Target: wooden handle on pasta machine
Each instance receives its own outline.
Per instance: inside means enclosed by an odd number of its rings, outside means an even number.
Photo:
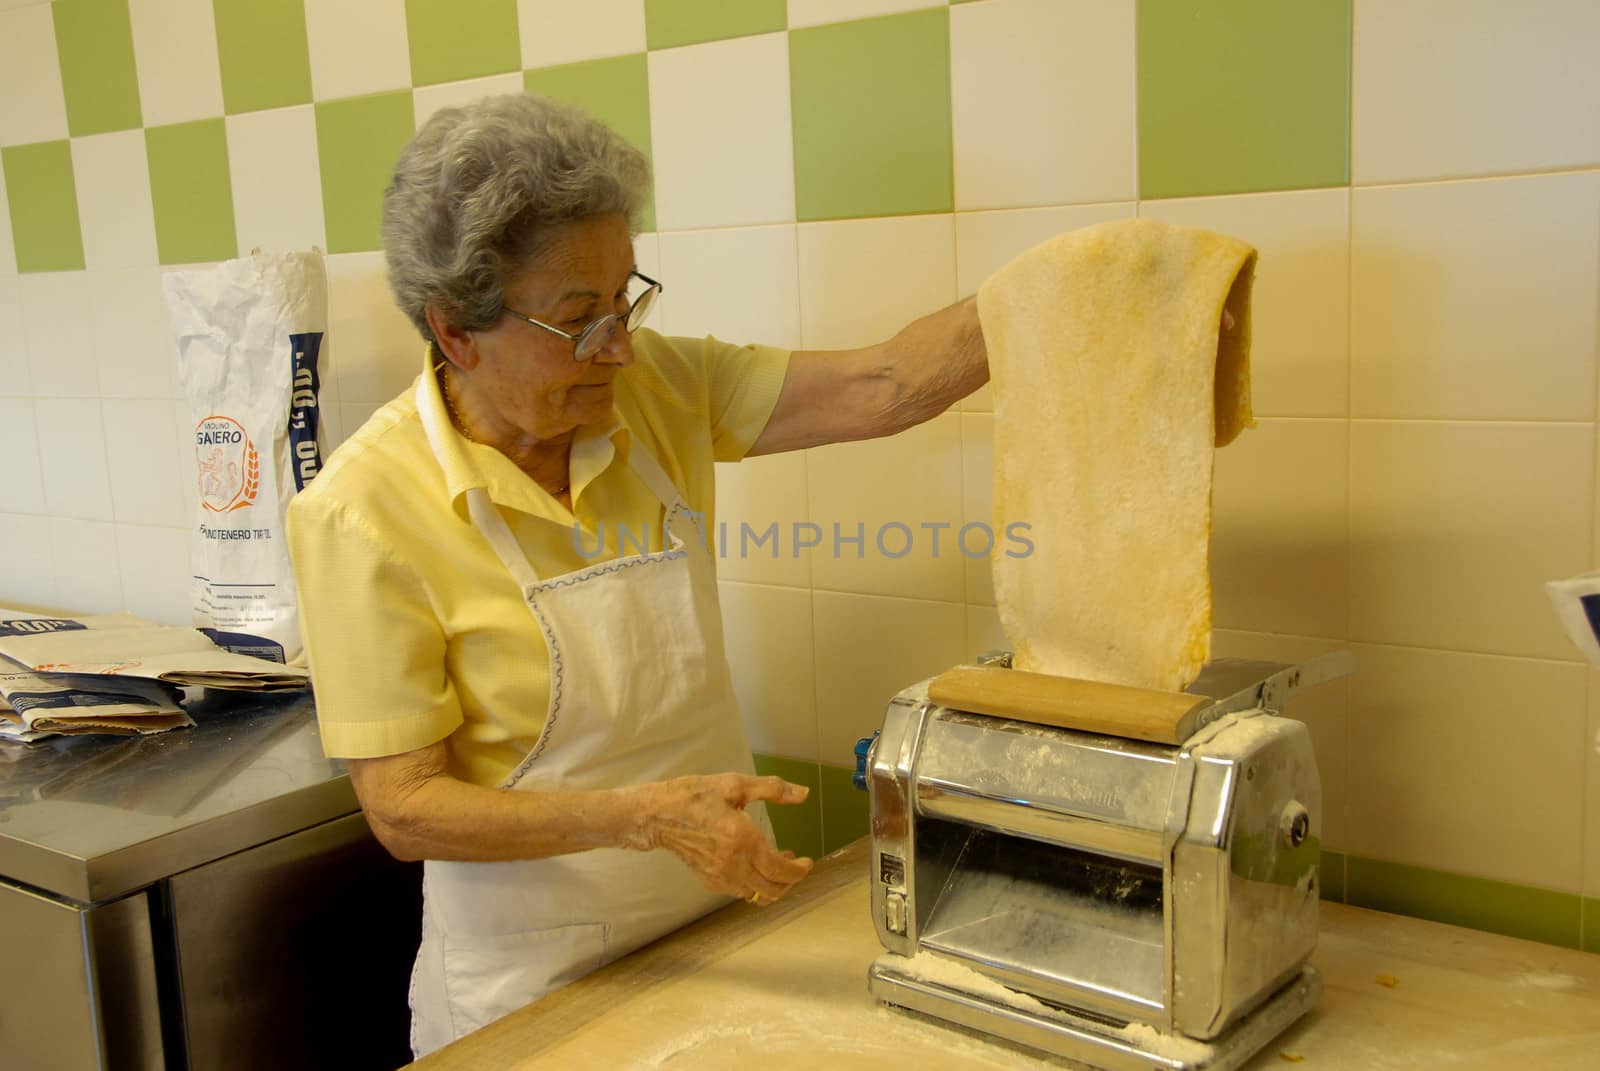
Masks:
[[[1202,711],[1214,703],[1206,696],[1169,692],[1042,674],[996,666],[962,665],[939,674],[929,685],[930,699],[945,707],[1063,728],[1167,744],[1183,743],[1197,726]]]

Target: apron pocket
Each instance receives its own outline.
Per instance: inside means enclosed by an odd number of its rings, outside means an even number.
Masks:
[[[605,924],[578,924],[497,936],[445,938],[443,942],[444,977],[453,1034],[457,1039],[604,965],[609,926]]]

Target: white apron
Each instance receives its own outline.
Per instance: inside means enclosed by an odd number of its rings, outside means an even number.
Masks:
[[[548,716],[540,738],[502,787],[523,791],[607,789],[693,774],[754,771],[726,662],[713,562],[689,509],[655,459],[635,441],[631,467],[665,506],[668,550],[613,560],[541,582],[501,516],[482,488],[467,491],[471,518],[512,574],[545,638],[552,675]],[[708,893],[685,864],[671,852],[597,849],[538,860],[499,862],[425,862],[422,936],[411,983],[412,1049],[418,1058],[728,902],[728,897]],[[424,425],[437,456],[439,432],[424,411]],[[749,813],[771,835],[763,806],[754,805]]]

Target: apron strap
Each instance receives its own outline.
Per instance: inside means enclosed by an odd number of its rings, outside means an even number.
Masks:
[[[676,506],[682,504],[682,496],[678,489],[650,451],[635,442],[630,450],[630,463],[635,472],[669,512]]]
[[[473,523],[490,544],[525,596],[539,581],[539,577],[499,511],[483,488],[469,488],[466,492],[467,505]]]

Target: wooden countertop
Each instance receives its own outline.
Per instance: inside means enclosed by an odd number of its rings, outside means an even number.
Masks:
[[[826,857],[796,893],[773,907],[730,906],[412,1065],[424,1071],[544,1071],[548,1069],[814,1069],[823,1059],[830,1071],[905,1066],[921,1071],[1060,1070],[1066,1062],[881,1006],[866,990],[866,969],[880,951],[867,909],[866,840]],[[1325,902],[1320,943],[1312,961],[1323,973],[1325,989],[1320,1005],[1245,1065],[1249,1071],[1294,1067],[1359,1070],[1589,1071],[1600,1064],[1600,956]]]

